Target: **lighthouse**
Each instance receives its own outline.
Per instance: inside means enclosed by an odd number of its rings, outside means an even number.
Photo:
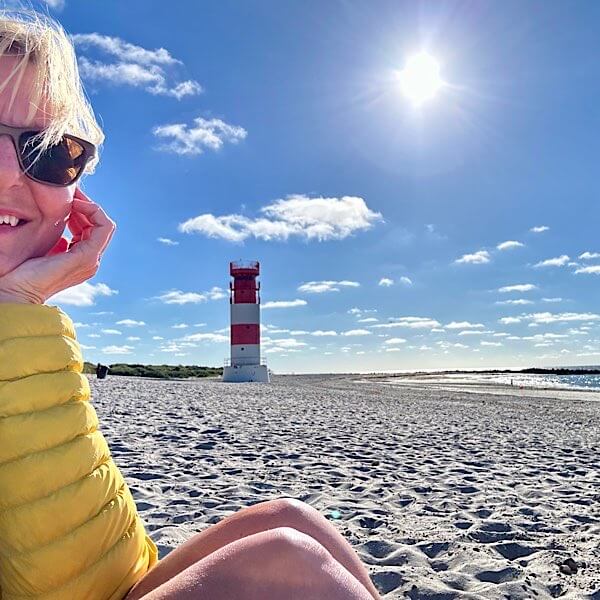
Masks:
[[[231,349],[230,360],[226,362],[223,372],[223,382],[269,382],[269,373],[266,365],[262,364],[260,352],[260,283],[256,281],[260,271],[259,261],[232,261],[230,265],[230,276],[234,279],[230,283],[230,337]]]

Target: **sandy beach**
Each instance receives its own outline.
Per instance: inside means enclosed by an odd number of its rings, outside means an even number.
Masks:
[[[437,600],[470,599],[600,599],[600,401],[600,393],[516,390],[417,383],[389,384],[360,376],[279,376],[270,384],[224,384],[217,380],[162,381],[110,376],[104,381],[90,377],[93,401],[115,460],[126,477],[148,531],[164,556],[187,538],[247,505],[286,495],[309,503],[331,519],[360,555],[383,597]]]

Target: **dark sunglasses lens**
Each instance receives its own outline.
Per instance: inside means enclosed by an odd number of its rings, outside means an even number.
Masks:
[[[39,132],[26,132],[21,135],[19,140],[20,152],[23,165],[28,175],[36,180],[56,185],[66,186],[75,181],[85,166],[87,157],[85,149],[80,143],[66,135],[58,144],[40,152],[36,148],[36,138]]]

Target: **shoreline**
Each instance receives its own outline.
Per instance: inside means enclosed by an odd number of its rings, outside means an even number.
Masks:
[[[469,380],[451,380],[447,374],[413,374],[405,376],[391,377],[382,376],[364,377],[354,381],[376,382],[389,386],[417,389],[425,389],[433,391],[444,391],[461,392],[473,394],[486,394],[517,397],[589,401],[596,402],[600,401],[600,388],[592,388],[524,385],[520,384],[511,385],[506,383],[473,379]],[[463,373],[467,375],[478,375],[471,373]]]

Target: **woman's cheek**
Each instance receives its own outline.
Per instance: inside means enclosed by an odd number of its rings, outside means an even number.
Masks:
[[[65,223],[60,220],[57,226],[54,222],[45,224],[43,231],[40,231],[38,237],[38,241],[31,257],[32,258],[45,256],[56,244],[60,239],[66,227]]]
[[[63,188],[45,186],[34,182],[34,196],[42,217],[40,228],[35,236],[37,242],[32,250],[34,256],[44,256],[60,239],[66,228],[73,204],[73,197],[76,185]]]

